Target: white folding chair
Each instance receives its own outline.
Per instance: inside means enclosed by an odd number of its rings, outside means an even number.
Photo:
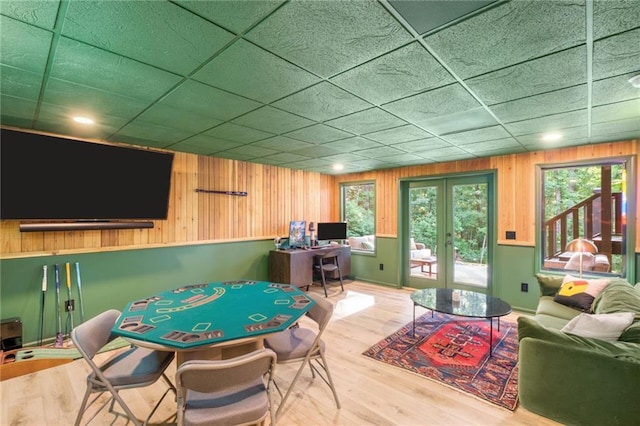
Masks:
[[[96,353],[104,346],[118,336],[111,335],[111,330],[120,314],[118,310],[109,310],[94,317],[73,329],[70,337],[85,361],[89,364],[91,371],[87,378],[87,388],[74,425],[79,425],[87,409],[105,392],[109,392],[110,396],[94,414],[89,418],[88,423],[110,402],[110,412],[117,414],[113,410],[116,400],[125,412],[127,417],[136,425],[142,425],[118,393],[121,389],[139,388],[153,384],[161,377],[166,381],[168,388],[156,404],[144,422],[145,425],[157,409],[164,398],[171,391],[176,392],[176,389],[164,372],[174,358],[174,352],[159,351],[137,347],[132,347],[123,352],[118,353],[99,365],[95,363],[93,359]],[[92,401],[88,403],[91,393],[98,393]]]

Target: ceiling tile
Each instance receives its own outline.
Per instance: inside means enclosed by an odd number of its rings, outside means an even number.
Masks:
[[[71,119],[73,116],[78,115],[78,111],[64,106],[42,103],[39,110],[38,116],[37,129],[49,132],[68,135],[79,138],[86,138],[110,140],[116,142],[122,142],[117,139],[111,139],[112,135],[117,132],[120,128],[127,124],[128,120],[121,117],[104,114],[93,116],[97,120],[94,124],[89,126],[77,123]]]
[[[225,140],[203,134],[199,134],[186,139],[170,147],[185,145],[199,148],[208,153],[213,153],[228,150],[243,145],[242,143]]]
[[[40,89],[43,78],[42,74],[31,72],[21,69],[14,68],[9,66],[0,65],[0,94],[37,101],[39,97]]]
[[[626,119],[630,119],[634,118],[640,123],[640,98],[631,100],[607,105],[595,107],[592,110],[592,123],[598,123]]]
[[[327,125],[350,132],[357,135],[369,133],[402,125],[406,123],[402,120],[378,108],[373,108],[358,112],[332,120],[326,122]]]
[[[637,27],[640,20],[640,3],[636,0],[597,0],[593,2],[593,35],[595,40],[605,37],[627,30]]]
[[[40,74],[44,74],[52,38],[52,33],[17,21],[0,15],[0,61],[3,65],[7,65]],[[15,46],[20,46],[19,50]]]
[[[327,82],[323,82],[274,103],[274,106],[293,113],[297,113],[313,120],[320,121],[325,121],[365,109],[372,106],[365,102],[337,87]]]
[[[457,83],[403,99],[384,105],[384,109],[391,112],[408,121],[412,122],[421,123],[434,118],[445,116],[451,114],[476,108],[480,105],[461,85]]]
[[[273,136],[273,134],[230,123],[225,123],[205,132],[206,135],[218,138],[247,144],[253,142]]]
[[[592,126],[592,134],[594,137],[599,136],[603,136],[621,133],[634,134],[634,138],[640,137],[640,119],[635,117],[626,119],[596,123]]]
[[[35,116],[36,109],[38,104],[34,101],[18,98],[3,94],[0,100],[0,111],[1,123],[6,126],[11,126],[25,128],[29,128],[32,126]]]
[[[237,34],[245,30],[255,23],[259,21],[285,0],[235,1],[230,1],[174,0],[180,5],[228,30]]]
[[[55,105],[69,109],[74,111],[74,115],[78,115],[87,116],[99,122],[102,116],[108,116],[124,118],[128,121],[138,115],[148,106],[148,102],[145,102],[138,99],[134,99],[121,94],[106,91],[83,85],[77,84],[54,78],[50,78],[43,96],[43,101],[51,105]]]
[[[382,104],[452,83],[454,79],[419,43],[415,42],[350,70],[331,79],[332,82],[374,104]]]
[[[510,136],[504,128],[499,126],[486,127],[488,128],[474,130],[470,131],[444,135],[440,137],[455,145],[468,144],[468,143],[485,141],[505,138]]]
[[[543,144],[547,144],[546,146],[554,147],[571,140],[580,139],[586,140],[588,134],[586,125],[562,129],[559,133],[562,135],[562,139],[555,141],[543,141],[544,132],[517,136],[517,140],[522,144],[526,146]]]
[[[416,164],[420,163],[425,159],[422,157],[414,154],[406,153],[402,153],[383,157],[378,158],[386,162],[400,164]]]
[[[587,52],[586,46],[580,46],[571,49],[489,73],[470,79],[465,82],[486,104],[490,105],[577,85],[587,83],[587,62],[586,58]]]
[[[194,75],[194,79],[237,94],[266,103],[282,98],[303,88],[318,82],[319,78],[284,60],[244,40],[238,40]]]
[[[507,150],[511,148],[521,147],[521,144],[514,138],[510,137],[496,140],[491,140],[482,142],[465,144],[458,146],[461,148],[472,153],[477,153],[489,151],[503,150]]]
[[[448,1],[436,0],[422,1],[388,0],[395,10],[396,9],[418,34],[433,30],[472,12],[495,2],[495,0],[476,0],[470,1],[466,0]]]
[[[340,153],[323,157],[323,160],[332,162],[351,163],[356,161],[369,160],[369,158],[364,156],[352,153]]]
[[[317,124],[285,134],[286,136],[315,144],[322,144],[336,140],[348,138],[352,136],[352,134],[333,128],[323,124]]]
[[[330,167],[331,163],[322,159],[311,159],[307,160],[299,161],[294,162],[286,163],[286,167],[295,169],[306,170],[318,168],[325,168]]]
[[[335,1],[292,1],[283,6],[268,19],[248,33],[247,38],[286,59],[324,77],[329,77],[371,59],[392,49],[409,42],[411,38],[407,31],[377,2],[366,1]],[[282,31],[285,27],[290,31]]]
[[[137,140],[142,141],[156,147],[164,148],[178,141],[188,138],[191,134],[190,132],[173,128],[134,121],[126,125],[110,138],[109,140],[133,143]]]
[[[387,146],[380,146],[382,147],[372,148],[361,150],[355,152],[356,154],[371,158],[377,158],[386,157],[394,155],[404,154],[405,152],[393,147]]]
[[[519,145],[508,146],[508,147],[492,149],[482,150],[477,150],[473,151],[473,154],[479,157],[483,157],[498,156],[502,155],[519,153],[523,152],[527,152],[526,148]]]
[[[451,144],[439,138],[431,138],[425,139],[417,140],[395,144],[392,146],[394,147],[410,153],[423,152],[427,149],[433,149],[438,148],[447,147],[451,146]]]
[[[270,161],[278,163],[288,163],[309,160],[309,158],[301,155],[288,152],[280,153],[269,156],[263,157],[264,160]]]
[[[374,140],[382,143],[391,144],[421,139],[429,138],[433,136],[426,131],[416,126],[408,124],[400,127],[380,131],[367,134],[365,138]]]
[[[469,130],[483,128],[498,124],[494,117],[484,108],[479,107],[434,118],[416,123],[436,135],[444,135]]]
[[[283,133],[294,130],[314,124],[314,122],[304,118],[269,106],[265,106],[235,119],[231,122],[238,124],[277,134]]]
[[[274,137],[266,139],[256,142],[250,145],[259,146],[276,150],[281,151],[293,151],[309,147],[314,146],[314,144],[290,138],[283,136],[274,136]]]
[[[149,1],[75,1],[69,2],[62,35],[151,65],[183,75],[190,73],[204,61],[233,39],[234,35],[219,27],[169,2]]]
[[[367,159],[351,161],[347,164],[364,170],[373,169],[378,169],[382,168],[389,167],[388,163],[383,161],[369,158]]]
[[[364,138],[360,137],[353,137],[351,138],[343,139],[338,141],[326,143],[324,145],[337,151],[345,153],[354,151],[359,150],[377,147],[381,146],[381,144],[377,142]]]
[[[295,150],[287,150],[291,152],[309,157],[324,157],[337,154],[340,152],[324,145],[313,145],[313,146]]]
[[[206,85],[195,81],[186,81],[165,97],[159,103],[186,110],[198,114],[205,115],[224,120],[229,120],[238,116],[244,114],[261,106],[262,104]]]
[[[154,100],[166,92],[180,81],[180,77],[153,67],[65,38],[60,39],[52,67],[51,76],[60,79],[139,99]]]
[[[456,160],[461,159],[468,158],[472,158],[473,156],[465,150],[461,149],[457,147],[452,146],[442,148],[432,149],[428,151],[418,152],[418,155],[438,161],[449,161],[452,159]]]
[[[528,151],[540,151],[563,148],[581,145],[588,144],[590,140],[586,137],[579,138],[568,140],[565,139],[557,141],[550,142],[544,141],[535,141],[530,143],[525,146]]]
[[[593,51],[593,78],[597,80],[634,71],[640,71],[640,28],[635,30],[594,42]]]
[[[580,109],[585,107],[587,96],[587,89],[586,85],[578,86],[538,95],[492,106],[491,109],[503,123],[507,123],[571,111]]]
[[[608,130],[603,132],[602,134],[593,135],[590,139],[590,143],[613,142],[620,141],[624,141],[632,139],[638,139],[640,134],[640,130],[636,129],[636,130],[629,131],[616,133],[607,133]]]
[[[544,133],[565,128],[587,125],[587,109],[561,113],[532,119],[514,122],[505,125],[506,129],[515,136],[534,133]]]
[[[257,146],[252,144],[240,146],[226,151],[225,150],[225,154],[229,159],[228,155],[232,155],[236,156],[235,159],[244,160],[248,160],[256,158],[276,154],[281,152],[276,150],[275,150]]]
[[[190,153],[198,155],[203,155],[207,156],[212,152],[206,147],[202,147],[182,142],[178,142],[167,147],[173,151],[181,152]]]
[[[41,1],[33,0],[24,0],[20,1],[2,1],[1,6],[1,12],[2,14],[33,25],[48,29],[53,29],[55,24],[60,2],[57,0],[45,0]]]
[[[141,114],[136,121],[162,126],[168,126],[177,129],[187,130],[185,131],[200,133],[223,122],[218,119],[198,114],[180,109],[160,104],[155,104]]]
[[[560,2],[551,0],[530,2],[518,1],[504,3],[499,6],[429,36],[424,39],[445,62],[449,64],[455,73],[464,79],[509,66],[584,43],[586,31],[585,26],[585,7],[584,0],[564,1]]]
[[[632,87],[627,80],[640,72],[634,72],[593,82],[593,86],[592,105],[595,106],[610,103],[633,99],[640,98],[640,89]]]

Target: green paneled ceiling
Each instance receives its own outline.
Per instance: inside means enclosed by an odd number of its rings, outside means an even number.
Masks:
[[[640,0],[456,1],[331,0],[327,1],[233,0],[229,1],[1,0],[0,9],[1,125],[72,136],[152,147],[333,174],[473,158],[593,143],[640,138],[640,90],[629,85],[628,78],[640,74]],[[81,125],[70,120],[74,115],[94,118],[95,125]],[[561,135],[561,139],[546,143],[542,137],[552,131]],[[345,165],[342,171],[333,170],[335,162]]]

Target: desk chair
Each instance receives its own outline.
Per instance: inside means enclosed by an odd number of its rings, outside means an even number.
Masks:
[[[248,354],[225,360],[198,360],[186,361],[179,366],[176,373],[176,382],[178,390],[177,426],[206,425],[247,425],[262,422],[270,412],[272,425],[276,425],[276,418],[273,408],[270,388],[276,363],[276,354],[268,349],[260,349]]]
[[[117,337],[111,334],[111,330],[121,312],[115,310],[109,310],[94,317],[73,329],[71,333],[71,338],[77,349],[91,368],[91,372],[87,378],[87,388],[75,422],[75,426],[79,425],[87,409],[104,393],[109,392],[111,397],[105,401],[99,409],[89,418],[88,423],[111,401],[109,411],[115,414],[113,410],[116,400],[125,412],[127,417],[136,425],[142,424],[136,417],[120,396],[118,392],[123,389],[138,388],[153,384],[161,377],[166,381],[168,387],[143,424],[148,422],[164,398],[171,390],[175,393],[176,389],[165,374],[165,370],[174,359],[174,352],[157,351],[138,347],[133,347],[123,352],[119,352],[98,366],[93,359],[98,350]],[[88,403],[89,397],[93,393],[98,393],[94,399]]]
[[[325,355],[325,344],[321,337],[332,315],[334,309],[332,303],[313,294],[307,294],[317,303],[305,314],[316,323],[318,328],[317,332],[309,328],[301,327],[290,328],[266,338],[264,342],[265,347],[269,348],[277,354],[277,364],[301,362],[301,364],[284,397],[276,382],[274,384],[281,397],[281,401],[276,412],[276,418],[278,417],[306,365],[310,367],[313,379],[317,375],[331,388],[338,409],[340,409],[340,404],[334,384],[330,374]],[[311,361],[315,361],[316,365]]]
[[[333,250],[326,253],[314,256],[314,270],[319,272],[321,276],[323,289],[324,289],[325,297],[327,297],[326,277],[325,274],[331,272],[337,271],[339,276],[340,284],[342,291],[344,291],[342,275],[340,268],[339,261],[339,254],[340,252],[336,250]]]

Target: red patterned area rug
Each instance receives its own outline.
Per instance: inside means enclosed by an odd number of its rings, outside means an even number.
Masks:
[[[500,321],[500,332],[495,319],[493,327],[493,353],[490,357],[489,342],[490,324],[488,319],[468,318],[437,313],[425,313],[416,320],[415,338],[413,331],[413,323],[411,322],[365,351],[363,355],[418,374],[512,411],[516,409],[518,402],[517,378],[518,352],[517,324],[503,320]]]

